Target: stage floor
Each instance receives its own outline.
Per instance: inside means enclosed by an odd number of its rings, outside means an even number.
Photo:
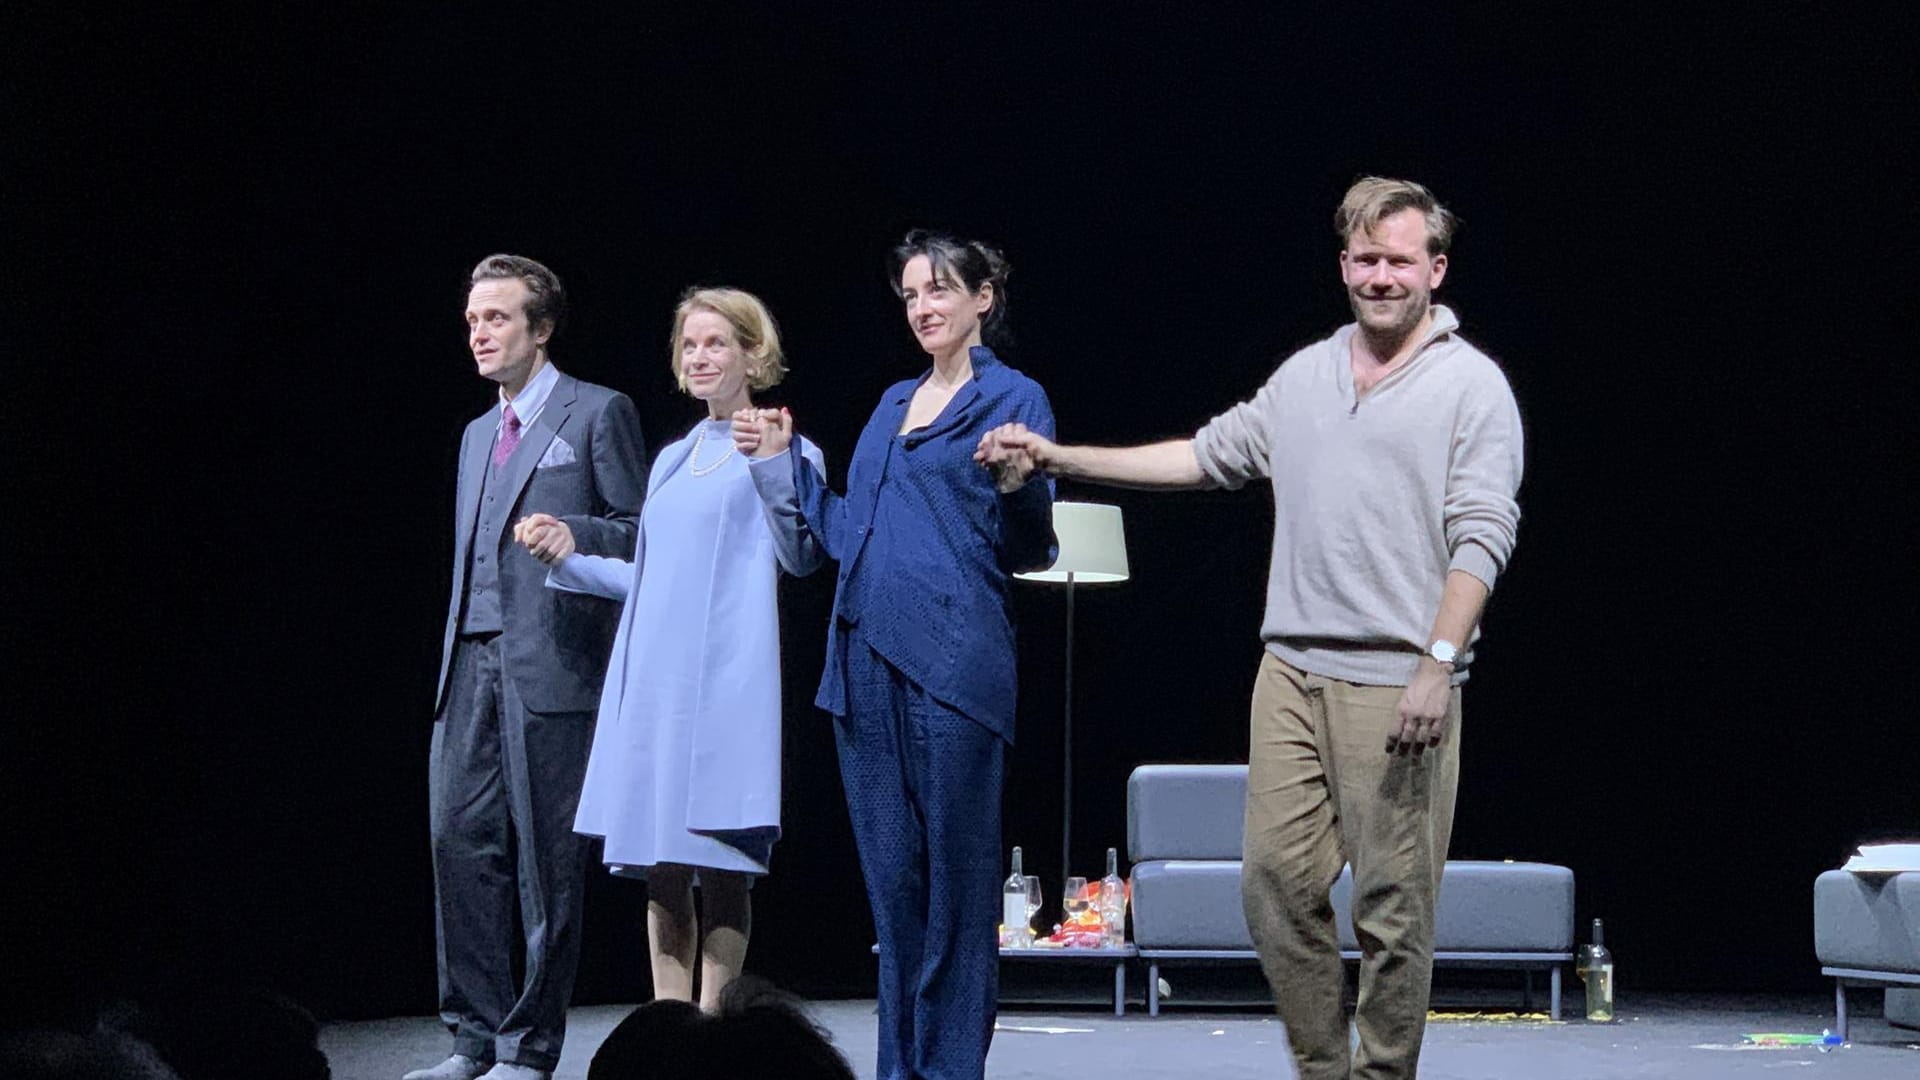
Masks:
[[[1740,997],[1721,995],[1649,995],[1620,1010],[1621,1021],[1611,1025],[1501,1018],[1496,1010],[1442,1013],[1429,1025],[1420,1075],[1427,1080],[1594,1080],[1666,1078],[1697,1080],[1765,1075],[1832,1076],[1861,1080],[1909,1080],[1920,1073],[1920,1033],[1890,1025],[1880,1018],[1876,993],[1854,994],[1853,1043],[1824,1054],[1808,1048],[1741,1049],[1742,1035],[1760,1032],[1812,1032],[1831,1024],[1830,1000],[1822,997]],[[1096,1007],[1049,1008],[1024,1006],[1003,1007],[988,1066],[989,1078],[1123,1077],[1150,1080],[1193,1077],[1274,1079],[1293,1076],[1278,1021],[1249,1009],[1209,1012],[1170,1008],[1156,1020],[1139,1011],[1120,1018]],[[430,1017],[329,1025],[321,1034],[336,1080],[396,1080],[406,1070],[435,1062],[447,1051],[444,1032]],[[872,1000],[820,1001],[811,1006],[864,1080],[873,1076],[874,1013]],[[573,1009],[559,1080],[582,1080],[595,1047],[632,1006],[593,1006]]]

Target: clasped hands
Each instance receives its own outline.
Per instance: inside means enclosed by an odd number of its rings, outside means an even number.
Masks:
[[[741,453],[757,457],[773,456],[787,449],[792,437],[793,423],[788,410],[743,408],[732,415],[732,433],[736,449]],[[567,524],[550,514],[533,513],[513,526],[513,540],[524,546],[533,557],[548,565],[556,564],[576,551],[575,539]]]
[[[992,472],[997,490],[1008,494],[1024,486],[1036,470],[1043,467],[1054,444],[1018,422],[999,426],[983,436],[974,454],[974,460]],[[793,419],[788,409],[748,408],[736,411],[731,417],[731,432],[737,452],[759,458],[773,457],[789,449],[793,436]],[[513,540],[523,545],[534,558],[551,566],[576,551],[575,539],[568,525],[548,513],[534,513],[513,525]]]
[[[534,513],[513,525],[513,540],[525,546],[530,554],[544,564],[555,565],[576,550],[575,538],[567,524],[550,514]]]
[[[1022,488],[1035,472],[1046,468],[1055,445],[1051,441],[1027,428],[1024,424],[1013,422],[994,428],[982,437],[972,458],[992,473],[997,491],[1006,494]]]
[[[793,421],[790,411],[785,408],[775,409],[747,407],[733,413],[731,419],[731,432],[736,451],[746,456],[764,458],[776,456],[789,448],[793,435]]]
[[[1045,462],[1045,455],[1054,448],[1052,443],[1019,423],[1009,423],[996,428],[983,436],[974,454],[974,460],[992,472],[997,490],[1008,493],[1020,489]],[[749,408],[736,411],[732,416],[731,431],[737,452],[759,458],[775,456],[789,449],[793,436],[793,419],[789,409]]]

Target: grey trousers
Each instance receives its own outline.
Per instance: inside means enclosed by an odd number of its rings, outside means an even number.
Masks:
[[[502,1061],[550,1071],[557,1066],[578,963],[586,841],[572,830],[592,735],[593,713],[529,713],[502,672],[499,637],[457,640],[452,659],[448,701],[432,732],[429,781],[440,1013],[454,1035],[454,1051],[483,1062]],[[516,979],[516,945],[522,946],[524,962]],[[516,904],[524,941],[515,942]]]
[[[1417,756],[1385,753],[1387,733],[1397,728],[1401,686],[1364,686],[1307,674],[1268,654],[1263,659],[1254,691],[1244,849],[1243,899],[1246,917],[1302,1080],[1413,1078],[1417,1069],[1429,1000],[1436,901],[1450,837],[1458,778],[1462,699],[1456,687],[1450,697],[1448,726],[1442,744]],[[1352,917],[1362,957],[1355,1020],[1360,1045],[1352,1057],[1342,1003],[1344,980],[1330,891],[1345,862],[1353,868]]]

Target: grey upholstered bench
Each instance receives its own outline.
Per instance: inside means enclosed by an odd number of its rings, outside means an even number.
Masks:
[[[1241,853],[1247,768],[1240,765],[1150,765],[1136,768],[1128,783],[1128,839],[1132,871],[1132,926],[1140,957],[1150,965],[1147,980],[1149,1013],[1158,1016],[1160,965],[1188,961],[1257,961],[1245,920],[1241,897]],[[1573,874],[1568,868],[1536,863],[1449,861],[1445,869],[1436,917],[1435,964],[1523,970],[1527,1003],[1531,1007],[1532,973],[1544,969],[1551,973],[1550,1015],[1561,1017],[1562,964],[1573,959]],[[1349,915],[1352,886],[1350,870],[1343,872],[1332,893],[1343,957],[1361,958]]]
[[[1887,987],[1887,1020],[1907,1026],[1920,1026],[1920,991],[1900,988],[1920,988],[1920,873],[1860,874],[1833,869],[1818,876],[1814,889],[1814,931],[1816,952],[1824,974],[1835,979],[1835,1032],[1845,1039],[1848,1033],[1847,990],[1850,986]]]

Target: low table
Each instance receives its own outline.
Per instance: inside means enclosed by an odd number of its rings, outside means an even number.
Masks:
[[[1140,955],[1137,947],[1131,943],[1116,947],[1089,948],[1083,947],[1036,947],[1024,949],[999,948],[998,952],[1002,961],[1012,960],[1050,962],[1112,963],[1114,972],[1114,1012],[1116,1016],[1124,1015],[1126,1000],[1126,969],[1129,961]],[[879,949],[877,944],[870,950],[877,955]]]
[[[1114,973],[1114,1016],[1124,1015],[1126,1000],[1126,971],[1128,962],[1140,955],[1135,944],[1128,943],[1117,947],[1088,948],[1084,947],[1036,947],[1024,949],[1000,949],[999,954],[1003,962],[1009,960],[1040,962],[1053,962],[1112,963]]]

